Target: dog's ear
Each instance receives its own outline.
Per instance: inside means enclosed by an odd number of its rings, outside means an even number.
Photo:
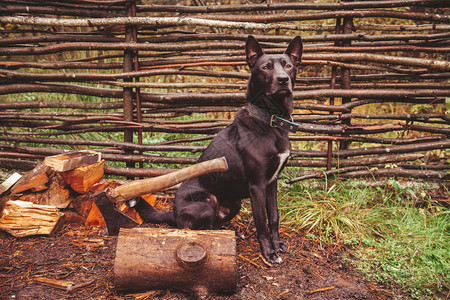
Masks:
[[[245,50],[246,50],[246,61],[250,68],[253,68],[258,58],[261,57],[264,53],[261,47],[258,42],[253,36],[249,35],[247,39]]]
[[[297,67],[300,63],[303,50],[303,45],[302,40],[300,36],[296,36],[290,43],[285,53],[287,55],[291,58],[292,61]]]

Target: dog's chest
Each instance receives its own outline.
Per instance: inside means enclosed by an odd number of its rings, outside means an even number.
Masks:
[[[269,181],[269,183],[270,183],[277,179],[279,173],[285,162],[289,156],[290,154],[290,150],[287,150],[279,154],[278,155],[279,163],[275,172]]]

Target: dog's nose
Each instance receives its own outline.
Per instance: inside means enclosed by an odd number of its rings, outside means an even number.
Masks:
[[[278,76],[277,79],[280,84],[287,84],[288,80],[289,82],[289,77],[285,75],[281,75],[283,76]]]

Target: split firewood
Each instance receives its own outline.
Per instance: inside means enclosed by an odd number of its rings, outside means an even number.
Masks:
[[[64,224],[83,225],[85,224],[86,218],[80,215],[75,211],[71,210],[63,210],[64,214]]]
[[[3,210],[5,206],[8,201],[14,201],[19,199],[18,195],[12,194],[11,195],[7,195],[2,197],[0,197],[0,217],[1,215]]]
[[[0,196],[7,191],[22,177],[20,174],[16,173],[14,173],[3,182],[0,186]]]
[[[86,220],[88,216],[92,206],[93,200],[92,200],[90,195],[86,194],[87,195],[81,195],[77,197],[70,203],[69,208],[71,208],[75,210],[78,214]]]
[[[46,190],[40,192],[32,193],[28,193],[21,196],[19,200],[27,201],[42,205],[47,205],[58,208],[66,208],[70,204],[73,199],[68,188],[66,183],[63,177],[57,172],[51,179]]]
[[[72,170],[76,168],[81,167],[88,165],[97,163],[101,161],[101,153],[96,152],[92,151],[81,151],[77,152],[74,152],[62,154],[46,157],[44,160],[44,164],[52,168],[56,171],[61,172]]]
[[[48,181],[53,177],[54,173],[53,169],[47,166],[41,162],[32,170],[23,175],[21,179],[15,184],[10,193],[20,193],[25,191],[30,190],[34,192],[45,190],[47,186]]]
[[[64,172],[62,174],[66,181],[71,187],[75,191],[80,194],[85,194],[95,184],[103,177],[104,173],[104,166],[105,162],[103,159],[102,161],[92,164],[76,168],[72,170]]]
[[[106,227],[106,224],[102,214],[95,203],[91,202],[91,208],[86,220],[85,225],[85,226],[90,227],[98,226],[101,227]]]
[[[62,223],[60,221],[64,215],[55,207],[44,205],[39,205],[29,202],[17,200],[15,201],[9,201],[5,204],[0,221],[0,228],[17,237],[21,237],[33,235],[49,235],[56,231]]]

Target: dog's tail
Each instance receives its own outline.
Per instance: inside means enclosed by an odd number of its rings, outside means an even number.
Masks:
[[[173,211],[169,211],[167,212],[158,210],[152,206],[146,201],[143,198],[140,197],[127,201],[128,206],[133,207],[144,221],[145,223],[149,222],[158,224],[165,223],[171,226],[176,227],[176,222],[175,217]]]

